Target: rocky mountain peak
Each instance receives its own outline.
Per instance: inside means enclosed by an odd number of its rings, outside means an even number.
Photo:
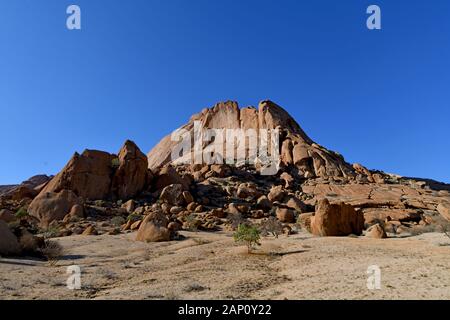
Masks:
[[[233,101],[219,102],[212,107],[203,109],[200,113],[193,115],[187,124],[178,129],[189,131],[193,137],[194,122],[201,123],[201,129],[241,129],[245,130],[254,129],[257,133],[261,129],[279,129],[280,135],[279,142],[281,159],[281,165],[295,168],[301,177],[307,178],[316,177],[345,177],[354,176],[354,170],[341,156],[318,145],[308,136],[286,110],[270,100],[261,101],[257,109],[251,106],[240,109],[238,103]],[[171,140],[171,135],[167,135],[147,155],[150,169],[155,170],[167,164],[172,163],[171,154],[173,149],[180,142]],[[226,136],[223,140],[226,144]]]

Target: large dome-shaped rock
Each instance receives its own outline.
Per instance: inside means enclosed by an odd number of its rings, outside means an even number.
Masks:
[[[143,221],[140,226],[136,236],[136,241],[151,242],[157,242],[170,241],[171,237],[171,232],[168,228],[169,221],[167,217],[163,213],[159,211],[155,211],[150,213]]]
[[[40,222],[41,226],[47,226],[53,221],[58,220],[62,220],[71,210],[73,206],[80,205],[84,202],[76,194],[69,190],[62,190],[59,192],[41,192],[31,203],[28,209],[28,213],[32,216],[36,217]]]
[[[260,103],[258,109],[251,107],[239,109],[238,104],[232,101],[227,101],[205,109],[200,113],[192,116],[189,122],[180,128],[178,132],[189,132],[192,138],[194,137],[194,122],[198,121],[199,125],[198,130],[209,129],[242,129],[243,133],[252,128],[259,135],[259,129],[280,129],[280,162],[287,166],[297,167],[300,175],[306,178],[335,176],[340,177],[354,176],[354,170],[350,164],[346,163],[342,156],[316,144],[310,139],[293,118],[281,107],[270,101],[264,101]],[[148,153],[148,165],[152,171],[170,163],[176,164],[181,159],[194,161],[194,143],[191,143],[191,149],[182,152],[177,159],[171,159],[172,151],[177,149],[178,141],[173,141],[169,134]],[[250,142],[250,139],[240,139],[245,141],[240,141],[234,145],[236,151],[243,143],[248,157],[257,148],[257,144]],[[220,155],[216,157],[226,159],[227,154],[226,147],[228,142],[225,134],[224,141],[224,149],[220,152],[214,151]],[[208,145],[208,141],[202,141],[203,150]],[[251,162],[257,159],[246,159]]]
[[[12,255],[16,255],[20,254],[21,249],[17,238],[11,231],[8,226],[5,222],[0,220],[0,255],[3,256]]]
[[[119,152],[118,156],[119,166],[114,175],[112,183],[112,192],[117,198],[125,200],[134,197],[144,189],[147,179],[148,164],[146,156],[141,151],[134,142],[127,140]]]
[[[59,192],[64,189],[73,191],[77,195],[85,199],[89,199],[94,200],[103,199],[109,196],[111,185],[111,179],[113,171],[113,162],[114,156],[106,152],[94,150],[85,150],[81,155],[76,152],[67,164],[46,186],[40,193],[55,192]]]
[[[346,236],[352,234],[361,235],[364,228],[364,217],[362,213],[355,211],[352,206],[344,203],[330,204],[327,199],[323,199],[318,202],[315,214],[311,219],[311,229],[313,234],[319,236]]]

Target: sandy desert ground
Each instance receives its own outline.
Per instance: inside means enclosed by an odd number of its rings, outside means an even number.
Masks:
[[[144,243],[132,241],[135,234],[94,236],[74,236],[56,239],[64,248],[64,256],[55,267],[46,262],[29,259],[0,259],[0,299],[6,299],[450,299],[450,241],[444,234],[430,233],[413,237],[377,240],[362,237],[326,238],[317,238],[302,232],[288,237],[264,238],[261,245],[254,254],[248,255],[245,247],[235,244],[230,233],[182,232],[186,240],[161,243]],[[79,265],[82,270],[82,290],[67,290],[67,268],[71,265]],[[371,265],[378,265],[382,272],[380,290],[368,290],[367,285],[367,268]]]

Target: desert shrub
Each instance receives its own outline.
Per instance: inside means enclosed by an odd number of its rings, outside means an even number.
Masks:
[[[259,241],[260,239],[260,231],[254,226],[252,226],[244,224],[240,224],[237,229],[233,236],[234,240],[239,243],[243,243],[247,246],[248,252],[250,254],[255,245],[260,245]]]
[[[16,213],[16,215],[15,213],[16,218],[20,219],[24,218],[28,216],[28,212],[27,211],[25,208],[20,208]]]
[[[43,245],[39,250],[43,257],[45,257],[49,263],[49,264],[53,266],[56,265],[59,260],[64,253],[64,249],[63,248],[58,242],[47,240],[45,240]]]
[[[232,230],[237,230],[239,226],[245,222],[245,219],[243,218],[241,213],[236,213],[238,214],[229,215],[229,219],[228,217],[229,224]]]
[[[135,222],[142,219],[142,216],[138,214],[134,213],[133,213],[129,215],[126,220],[129,221]]]
[[[192,213],[185,217],[185,227],[190,231],[195,231],[195,233],[198,229],[200,222],[197,218],[195,214]]]
[[[440,216],[437,216],[433,218],[433,223],[425,225],[422,225],[416,226],[412,229],[411,234],[414,235],[419,235],[425,233],[432,233],[434,232],[439,233],[443,233],[448,237],[450,238],[450,221],[446,220],[445,218]]]
[[[40,238],[36,237],[27,230],[22,228],[20,228],[17,230],[19,234],[20,232],[20,236],[18,237],[20,246],[22,250],[22,255],[39,256],[39,249],[43,242],[44,242],[42,238]]]
[[[125,219],[123,217],[119,216],[114,216],[116,217],[111,218],[110,223],[114,226],[119,227],[123,224],[125,223]]]
[[[450,222],[448,221],[442,221],[440,224],[440,228],[443,233],[449,238],[450,238]]]
[[[274,217],[269,217],[267,220],[261,223],[260,228],[261,235],[265,236],[270,235],[274,236],[276,238],[283,233],[283,226],[281,222],[277,219]]]
[[[184,290],[186,292],[198,292],[206,290],[207,288],[197,283],[191,283],[193,284],[189,284]]]
[[[58,226],[49,226],[45,231],[43,234],[44,238],[54,238],[59,236],[60,232]]]
[[[95,200],[94,202],[95,206],[100,207],[104,207],[106,203],[105,202],[104,200]]]

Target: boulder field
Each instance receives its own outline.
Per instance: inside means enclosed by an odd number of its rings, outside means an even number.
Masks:
[[[0,188],[0,255],[20,254],[23,249],[20,243],[21,235],[29,232],[34,237],[58,237],[76,234],[88,236],[136,232],[136,240],[150,242],[176,240],[178,230],[235,230],[240,223],[251,223],[257,226],[271,226],[288,234],[299,228],[307,230],[316,236],[360,236],[366,234],[368,238],[381,239],[409,233],[448,230],[450,201],[450,185],[425,179],[406,178],[366,168],[362,165],[347,163],[343,156],[314,142],[283,108],[270,101],[262,101],[257,108],[249,107],[240,109],[237,103],[228,101],[206,109],[191,117],[188,123],[178,129],[193,134],[196,122],[202,129],[279,130],[279,161],[274,175],[262,175],[257,163],[215,164],[182,164],[172,161],[171,154],[177,142],[166,136],[146,155],[131,141],[127,140],[117,154],[94,150],[75,153],[62,170],[53,177],[37,176],[20,185]],[[248,154],[255,145],[244,145]],[[195,152],[192,148],[185,156],[189,157]]]

